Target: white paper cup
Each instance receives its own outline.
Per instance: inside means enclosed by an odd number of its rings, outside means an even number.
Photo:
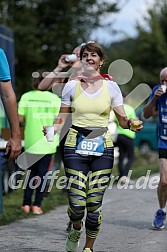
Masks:
[[[74,54],[70,54],[72,55],[67,55],[65,59],[66,62],[75,62],[77,60],[77,56]]]
[[[164,94],[166,92],[167,86],[165,85],[161,85],[161,87],[163,91]]]
[[[47,134],[46,135],[47,141],[49,142],[53,142],[54,140],[54,127],[52,126],[48,126],[46,129]]]

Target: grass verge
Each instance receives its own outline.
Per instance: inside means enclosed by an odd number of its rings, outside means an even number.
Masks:
[[[152,152],[142,154],[137,148],[135,151],[135,158],[132,166],[131,169],[130,179],[135,180],[143,176],[149,176],[159,172],[159,164],[158,153],[154,151],[150,151]],[[113,175],[115,179],[115,182],[113,183],[117,183],[118,181],[118,174],[119,176],[117,165],[114,165],[112,176]]]
[[[3,212],[0,216],[0,225],[6,225],[19,220],[26,218],[32,217],[34,216],[32,213],[28,214],[24,213],[22,209],[21,208],[23,198],[23,194],[24,190],[21,188],[11,192],[4,196],[3,197]],[[42,204],[42,208],[44,212],[44,213],[49,211],[60,205],[67,204],[67,195],[63,194],[62,190],[56,188],[55,184],[54,184],[50,193],[48,193],[47,197],[44,197]]]

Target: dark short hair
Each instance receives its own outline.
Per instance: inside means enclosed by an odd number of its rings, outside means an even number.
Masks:
[[[38,86],[43,79],[44,79],[44,75],[42,74],[46,71],[43,69],[38,69],[36,72],[39,74],[35,77],[33,77],[32,82],[32,86],[34,89],[38,89]]]
[[[105,57],[104,52],[101,46],[94,42],[92,43],[87,43],[81,46],[80,55],[80,59],[82,60],[83,53],[85,49],[91,52],[96,52],[102,61],[103,59],[104,61]]]

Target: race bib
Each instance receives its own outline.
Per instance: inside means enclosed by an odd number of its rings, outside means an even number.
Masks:
[[[167,124],[163,123],[162,123],[160,127],[160,135],[161,139],[166,140],[167,140]]]
[[[75,153],[77,153],[81,155],[90,155],[99,156],[103,155],[104,151],[104,138],[103,136],[99,136],[95,138],[90,139],[86,138],[82,135],[84,134],[78,134],[77,143]]]

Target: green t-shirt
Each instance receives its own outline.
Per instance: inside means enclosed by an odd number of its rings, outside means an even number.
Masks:
[[[18,111],[19,115],[24,116],[25,122],[25,126],[24,137],[25,145],[24,147],[27,152],[34,154],[50,154],[56,152],[56,148],[59,144],[59,136],[57,133],[55,136],[54,142],[48,142],[43,134],[42,129],[43,131],[43,126],[49,126],[53,125],[53,122],[56,116],[58,115],[61,103],[61,99],[56,95],[48,91],[32,90],[22,95],[21,99],[20,99]]]
[[[0,138],[1,136],[1,129],[5,127],[5,123],[6,117],[3,105],[2,104],[1,100],[0,99]]]
[[[135,132],[132,131],[128,129],[124,129],[119,125],[118,124],[117,132],[118,134],[122,134],[125,135],[130,138],[134,139],[136,135]],[[133,107],[127,104],[124,104],[124,107],[127,117],[130,118],[136,119],[137,118],[136,115],[135,111]]]

